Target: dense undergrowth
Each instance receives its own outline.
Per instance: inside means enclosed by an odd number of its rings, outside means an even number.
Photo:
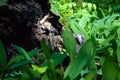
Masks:
[[[60,21],[62,22],[64,27],[64,31],[62,35],[63,41],[65,48],[63,52],[55,52],[51,53],[49,48],[46,44],[45,40],[43,39],[40,44],[42,48],[40,49],[35,49],[28,52],[26,51],[22,48],[18,46],[14,45],[13,46],[20,54],[12,59],[11,61],[7,62],[6,57],[6,53],[3,45],[1,41],[0,42],[0,74],[1,80],[120,80],[120,15],[119,2],[112,0],[101,0],[97,2],[98,1],[90,0],[84,0],[86,1],[78,0],[74,1],[70,0],[50,0],[51,6],[51,10],[57,14],[61,17]],[[75,34],[79,34],[79,33],[83,35],[85,40],[83,45],[82,45],[80,50],[76,56],[76,45],[77,43],[73,35]],[[70,60],[69,65],[64,67],[62,63],[66,57],[67,56],[69,56]],[[40,64],[36,64],[32,59],[36,58],[37,62],[41,63]],[[37,53],[45,53],[41,55]],[[104,6],[107,4],[109,6]]]

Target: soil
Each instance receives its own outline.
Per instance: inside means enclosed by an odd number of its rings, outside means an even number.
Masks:
[[[20,46],[26,50],[28,51],[35,48],[40,48],[40,43],[41,39],[45,38],[47,44],[55,47],[54,50],[61,50],[59,49],[62,44],[61,34],[62,32],[62,25],[59,21],[59,16],[50,11],[50,5],[49,0],[8,0],[8,3],[0,6],[0,38],[2,41],[7,51],[9,58],[13,55],[10,54],[15,52],[14,51],[13,47],[10,46],[14,45],[12,44]]]

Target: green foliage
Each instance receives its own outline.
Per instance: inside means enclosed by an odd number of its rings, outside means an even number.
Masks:
[[[91,74],[96,75],[94,74],[96,74],[96,68],[94,64],[95,64],[94,61],[94,59],[96,51],[96,47],[94,38],[90,38],[92,39],[87,40],[82,46],[78,55],[74,60],[75,61],[70,62],[70,63],[65,72],[64,78],[66,78],[68,75],[70,78],[70,80],[71,80],[75,79],[80,73],[82,69],[83,70],[87,65],[89,67],[90,71],[91,72],[95,72]],[[92,73],[88,73],[90,74]]]
[[[37,54],[41,52],[41,49],[35,49],[28,52],[23,49],[22,47],[14,45],[13,47],[21,54],[19,55],[18,55],[12,59],[8,62],[6,60],[6,54],[8,53],[6,53],[2,43],[2,41],[0,41],[0,43],[1,61],[4,61],[0,63],[1,67],[0,72],[0,79],[5,80],[35,80],[40,79],[44,80],[44,79],[46,80],[48,78],[51,80],[57,80],[57,74],[61,74],[62,70],[57,71],[59,70],[57,69],[56,71],[56,67],[64,60],[66,56],[65,54],[61,54],[58,52],[53,53],[53,54],[48,57],[45,57],[44,62],[41,63],[41,66],[36,65],[32,59],[34,56],[39,55]],[[44,41],[41,41],[42,47],[43,52],[45,51],[44,55],[45,54],[47,54],[46,51],[48,52],[49,51],[50,53],[50,50]],[[45,76],[42,76],[43,75]]]
[[[118,76],[120,73],[119,68],[120,70],[120,49],[119,51],[120,47],[120,16],[119,12],[120,8],[119,9],[120,4],[118,0],[79,0],[81,1],[75,0],[68,0],[70,1],[64,0],[59,1],[57,0],[51,0],[51,5],[55,7],[56,9],[51,8],[51,10],[61,16],[60,22],[64,23],[65,30],[63,33],[63,42],[66,50],[71,61],[65,71],[64,76],[67,80],[74,80],[72,79],[79,80],[96,80],[98,74],[102,76],[101,78],[104,80],[120,80],[120,76]],[[75,50],[74,52],[76,46],[75,45],[76,43],[73,37],[74,32],[75,33],[82,33],[85,39],[85,43],[83,45],[80,50],[80,52],[76,58],[75,54],[76,56]],[[87,54],[82,57],[78,57],[83,54],[79,54],[82,53],[90,53],[89,50],[95,49],[92,51],[95,51],[93,56],[91,57],[87,55]],[[88,40],[89,42],[91,41],[92,43],[92,38],[89,37],[92,36],[93,36],[95,40],[94,45],[89,45]],[[86,47],[84,50],[83,47],[86,43]],[[87,71],[86,69],[85,71],[86,67],[90,70]],[[100,69],[96,66],[101,66]],[[113,73],[112,73],[109,71],[113,70]],[[114,73],[113,77],[112,75]],[[71,41],[70,39],[71,37]]]
[[[69,54],[70,58],[71,61],[73,61],[75,59],[75,54],[76,54],[76,42],[74,37],[73,34],[67,28],[63,33],[63,43],[66,49],[67,49],[68,54]],[[70,44],[70,43],[72,43]],[[71,45],[72,44],[72,45]]]
[[[50,57],[50,51],[47,45],[46,44],[45,39],[42,39],[41,42],[41,46],[44,53],[47,59],[51,58]]]
[[[107,58],[106,56],[106,58],[103,65],[103,80],[116,80],[120,80],[120,78],[118,79],[118,75],[119,77],[118,73],[119,75],[120,71],[118,67],[114,61],[113,59],[108,56]],[[111,74],[111,72],[112,72],[112,73]],[[111,78],[111,76],[112,76],[112,77]]]
[[[28,60],[32,60],[31,59],[25,50],[18,46],[14,46],[17,51],[24,57],[24,59]]]
[[[51,10],[57,14],[61,17],[60,20],[63,24],[65,29],[62,35],[63,40],[63,44],[65,48],[64,53],[58,52],[52,52],[51,47],[46,44],[45,39],[41,40],[40,44],[41,48],[42,49],[34,49],[28,52],[21,47],[15,45],[13,46],[19,54],[11,59],[8,63],[5,49],[0,39],[0,80],[39,80],[91,80],[97,80],[98,75],[100,75],[102,80],[120,80],[120,20],[119,7],[120,2],[117,0],[83,0],[85,1],[79,0],[81,1],[75,0],[50,0],[51,6]],[[74,37],[75,32],[76,34],[79,33],[83,34],[85,40],[83,45],[82,45],[78,54],[76,54],[76,45],[77,43]],[[67,55],[70,59],[68,66],[64,66],[62,63],[66,57]],[[39,62],[39,65],[36,64],[36,61]],[[7,2],[3,0],[2,0],[2,2]],[[36,59],[35,61],[31,59]],[[89,2],[91,3],[86,3]]]

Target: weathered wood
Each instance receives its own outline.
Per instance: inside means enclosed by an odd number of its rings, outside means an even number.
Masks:
[[[50,36],[51,32],[54,36],[61,36],[62,29],[62,25],[59,22],[59,17],[60,16],[56,15],[50,11],[50,4],[48,0],[9,0],[8,3],[8,4],[0,6],[0,38],[3,42],[8,51],[12,49],[11,46],[13,44],[18,45],[22,47],[27,50],[35,49],[33,48],[39,47],[39,43],[42,38],[45,38],[48,44],[52,44],[50,42]],[[43,19],[47,14],[48,16],[41,25],[40,23],[39,25],[39,21]],[[57,42],[54,44],[59,43],[56,40],[53,40]],[[51,24],[49,25],[45,25],[46,23]],[[42,28],[45,27],[50,27],[49,29],[47,28]],[[53,39],[55,39],[54,37]]]

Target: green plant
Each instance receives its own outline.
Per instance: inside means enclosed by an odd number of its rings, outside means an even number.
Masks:
[[[27,66],[25,65],[33,63],[32,59],[30,58],[34,56],[42,50],[38,49],[32,50],[29,52],[27,52],[22,48],[18,46],[15,46],[14,44],[14,46],[16,49],[21,55],[19,55],[15,57],[11,60],[8,62],[7,63],[7,58],[6,54],[7,54],[5,50],[1,40],[0,41],[0,68],[1,66],[0,71],[0,77],[3,79],[8,80],[6,79],[14,80],[14,78],[21,78],[19,76],[23,75],[22,71],[26,70]],[[6,78],[9,77],[11,78]]]
[[[50,51],[50,50],[47,45],[46,46],[45,40],[42,40],[41,42],[42,50],[44,53],[46,57],[44,58],[44,62],[41,63],[41,66],[36,65],[32,59],[33,56],[38,55],[39,57],[38,53],[41,52],[41,49],[35,49],[28,52],[27,52],[22,48],[18,46],[14,45],[12,46],[21,54],[13,58],[8,62],[7,63],[7,58],[6,53],[1,40],[0,41],[0,68],[1,66],[0,71],[0,79],[9,80],[35,80],[40,79],[44,80],[48,79],[53,80],[57,80],[57,74],[60,74],[62,71],[59,69],[55,69],[64,59],[66,56],[65,54],[61,54],[58,52],[54,52],[53,54],[49,53]],[[47,55],[47,54],[51,54],[52,55]]]
[[[45,41],[46,40],[42,39],[40,45],[41,45],[41,49],[35,49],[28,52],[19,46],[13,45],[13,46],[19,54],[8,62],[7,61],[7,54],[5,50],[1,41],[0,42],[0,78],[3,80],[39,80],[37,79],[46,80],[120,80],[120,15],[119,13],[115,11],[118,6],[119,8],[119,4],[118,0],[116,0],[114,5],[110,4],[112,3],[110,2],[115,0],[97,0],[98,1],[89,0],[84,0],[87,1],[87,2],[81,1],[79,4],[78,0],[72,1],[74,0],[50,0],[51,4],[51,10],[56,13],[61,17],[60,21],[64,24],[64,31],[62,35],[63,40],[63,44],[65,48],[65,49],[64,53],[58,52],[52,52],[50,46],[49,48]],[[76,54],[76,45],[77,43],[74,37],[74,33],[79,33],[83,34],[85,40],[83,45],[82,45],[78,54]],[[65,67],[62,63],[66,57],[67,55],[70,59],[69,65]],[[36,61],[40,63],[36,65]],[[37,60],[32,60],[32,58],[34,58]],[[104,5],[109,4],[107,7]],[[92,2],[90,3],[86,3],[88,2]],[[97,76],[101,76],[100,78]]]
[[[97,74],[97,70],[94,59],[95,57],[96,50],[96,46],[94,37],[92,37],[85,42],[82,46],[77,56],[78,57],[74,57],[76,56],[76,48],[75,48],[76,45],[75,40],[71,40],[73,39],[72,38],[74,39],[74,36],[73,38],[72,36],[68,30],[65,30],[63,34],[63,42],[65,42],[64,44],[70,56],[71,54],[74,58],[72,59],[71,59],[70,63],[67,68],[65,72],[64,77],[65,78],[69,77],[71,79],[69,80],[73,80],[77,78],[77,76],[78,76],[80,75],[82,70],[86,67],[86,70],[88,67],[89,71],[88,73],[85,77],[86,80],[90,80],[95,79],[95,78]],[[66,45],[70,43],[75,44],[75,45],[75,46],[73,45],[69,44],[71,45]],[[68,35],[70,38],[70,39],[68,39]],[[72,58],[71,56],[69,57]],[[75,55],[72,55],[73,54]]]
[[[58,12],[59,10],[59,15],[61,16],[61,20],[64,24],[65,29],[63,33],[63,43],[67,52],[66,53],[69,57],[70,58],[70,62],[68,66],[65,71],[64,76],[67,80],[74,80],[72,79],[79,80],[93,80],[99,80],[103,79],[104,80],[120,80],[120,76],[117,74],[120,74],[120,62],[119,64],[120,58],[120,53],[119,49],[120,43],[120,14],[115,10],[118,9],[119,11],[119,2],[116,0],[96,0],[98,1],[90,0],[84,0],[88,2],[82,2],[81,0],[81,4],[76,1],[71,1],[73,0],[68,1],[64,0],[60,1],[50,0],[53,1],[52,3]],[[84,38],[85,38],[85,42],[82,47],[79,54],[83,55],[82,54],[86,55],[86,56],[82,57],[76,58],[76,52],[75,50],[76,46],[76,42],[73,36],[76,33],[80,34],[79,33],[83,34]],[[95,54],[91,57],[93,58],[89,57],[88,58],[86,53],[90,53],[89,51],[93,49],[95,49]],[[94,46],[93,45],[89,45],[90,42],[93,42],[93,40],[92,39],[94,38]],[[83,49],[83,46],[85,46],[85,43],[87,48]],[[97,79],[100,74],[101,78],[101,79]],[[111,72],[110,73],[111,69],[114,74],[113,76]],[[53,8],[51,8],[53,12],[54,11],[55,12]],[[108,5],[106,7],[106,4],[110,4]],[[67,12],[65,12],[66,10],[67,9]],[[93,38],[91,38],[92,35],[93,37]],[[70,4],[70,5],[66,5],[68,4]],[[89,2],[91,3],[86,3]],[[58,7],[61,6],[63,7]]]

